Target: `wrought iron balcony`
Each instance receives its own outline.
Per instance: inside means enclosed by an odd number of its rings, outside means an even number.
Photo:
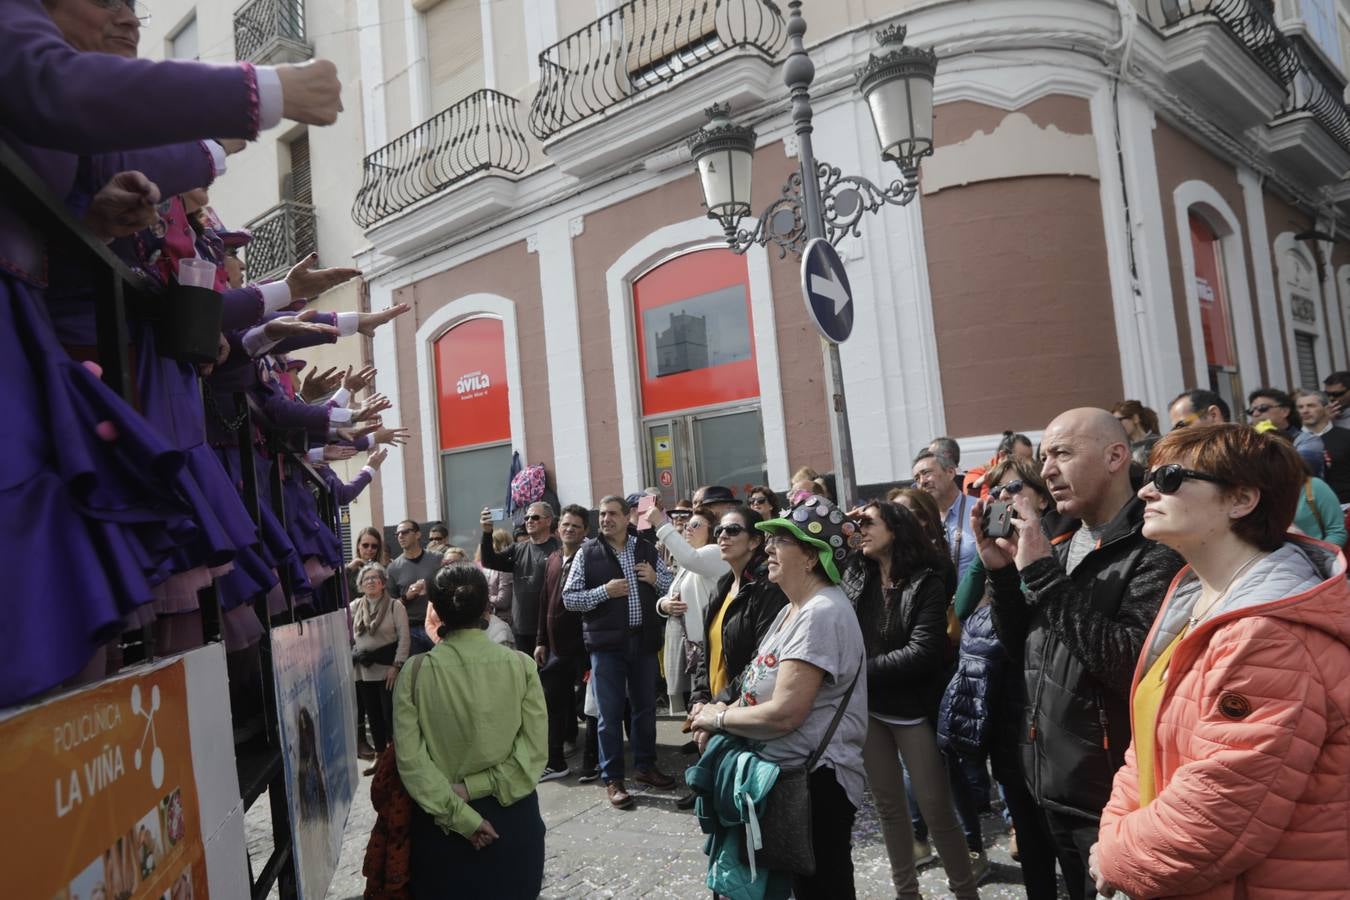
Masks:
[[[1135,0],[1143,9],[1146,18],[1157,28],[1164,31],[1207,21],[1216,22],[1231,34],[1234,40],[1249,51],[1278,83],[1287,84],[1298,67],[1298,59],[1290,43],[1277,26],[1271,0]]]
[[[245,225],[252,235],[252,240],[245,248],[244,260],[249,280],[258,281],[283,276],[296,262],[317,249],[317,238],[314,206],[290,201],[283,201]]]
[[[364,178],[351,212],[354,220],[364,229],[479,172],[495,169],[512,174],[521,174],[528,164],[529,150],[517,119],[518,100],[499,91],[485,89],[477,91],[367,156],[364,161]]]
[[[234,34],[236,59],[263,64],[291,63],[300,62],[311,57],[314,51],[306,41],[304,0],[251,0],[234,13]]]
[[[1297,47],[1298,66],[1291,80],[1288,99],[1279,116],[1271,123],[1273,127],[1308,112],[1345,151],[1350,152],[1350,114],[1343,99],[1344,87],[1319,59],[1304,47]]]
[[[783,48],[787,37],[780,9],[773,0],[631,0],[540,53],[540,85],[530,110],[529,129],[542,140],[650,88],[672,81],[680,74],[737,48],[747,48],[771,59]]]

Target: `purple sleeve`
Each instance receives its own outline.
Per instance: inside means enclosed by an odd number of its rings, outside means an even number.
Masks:
[[[329,482],[338,505],[347,505],[359,496],[371,481],[370,473],[363,469],[353,481],[343,484],[335,475],[333,482]]]
[[[101,187],[119,172],[140,171],[159,188],[162,197],[168,197],[211,185],[215,177],[215,168],[210,153],[201,141],[194,141],[146,149],[93,155],[89,158],[90,172],[95,184]]]
[[[65,40],[39,0],[0,0],[0,85],[0,120],[21,140],[32,145],[78,153],[157,146],[212,137],[253,139],[259,131],[259,101],[256,74],[249,64],[217,65],[197,62],[126,59],[108,54],[76,51]]]
[[[326,438],[330,423],[328,406],[314,406],[291,399],[269,385],[259,383],[257,397],[262,414],[271,425],[280,430],[301,429],[313,435]]]
[[[228,332],[246,329],[261,321],[264,311],[263,298],[261,292],[251,284],[241,288],[222,291],[223,312],[221,329]]]

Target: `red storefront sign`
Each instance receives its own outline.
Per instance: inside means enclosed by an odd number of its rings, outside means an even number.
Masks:
[[[452,328],[434,343],[439,420],[440,448],[446,450],[509,440],[511,436],[503,324],[499,319],[484,317],[468,320]]]
[[[1196,214],[1190,213],[1189,220],[1195,266],[1196,286],[1207,363],[1211,366],[1228,368],[1236,365],[1233,352],[1228,313],[1228,304],[1221,266],[1221,249],[1218,237],[1210,226]]]
[[[682,255],[650,271],[633,285],[642,406],[644,415],[681,410],[758,397],[759,393],[746,262],[744,258],[726,249],[712,249]]]

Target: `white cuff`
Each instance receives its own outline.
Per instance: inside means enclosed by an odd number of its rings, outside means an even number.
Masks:
[[[256,285],[262,296],[266,312],[278,312],[291,304],[292,298],[291,292],[285,280]]]
[[[271,66],[255,66],[256,81],[259,99],[259,132],[265,131],[279,124],[282,119],[284,107],[284,91],[275,67]]]
[[[312,463],[322,463],[324,460],[324,447],[319,447],[308,450],[306,454],[307,460]]]
[[[375,478],[377,473],[375,469],[368,465],[364,465],[361,470],[361,472],[368,473],[372,480]]]
[[[208,151],[212,159],[213,168],[215,177],[218,178],[226,172],[227,168],[227,155],[223,147],[215,141],[209,139],[202,142]]]
[[[329,420],[331,426],[343,426],[351,423],[353,415],[353,411],[345,408],[331,408],[329,411]]]
[[[356,333],[360,322],[359,318],[360,314],[355,312],[341,312],[337,314],[337,326],[339,330],[339,335],[343,337],[350,336]]]
[[[246,332],[241,341],[244,350],[251,358],[258,358],[270,352],[281,341],[268,338],[265,332],[265,325],[258,325]]]
[[[351,394],[344,386],[338,388],[329,401],[330,405],[341,408],[348,407],[351,399]]]

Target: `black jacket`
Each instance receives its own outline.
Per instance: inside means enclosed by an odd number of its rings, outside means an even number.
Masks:
[[[1006,680],[1008,656],[994,629],[991,606],[980,606],[963,623],[959,657],[956,670],[945,690],[939,708],[937,734],[939,746],[970,757],[981,758],[996,736],[995,724],[1003,694],[1000,689]],[[1012,743],[1016,744],[1016,732],[1014,728]],[[1020,720],[1021,708],[1016,711]]]
[[[1184,562],[1175,552],[1142,536],[1143,502],[1133,497],[1103,530],[1099,542],[1069,577],[1064,568],[1073,532],[1056,539],[1054,557],[1038,560],[1019,572],[1012,566],[991,573],[994,589],[994,624],[1008,652],[1023,662],[1027,698],[1023,720],[1023,758],[1027,780],[1034,796],[1045,810],[1097,820],[1110,795],[1114,773],[1121,764],[1131,736],[1129,694],[1136,663],[1166,590]]]
[[[545,542],[537,544],[530,540],[513,543],[502,553],[497,552],[490,532],[484,531],[480,540],[481,563],[484,568],[511,573],[513,598],[512,621],[515,632],[524,635],[533,635],[538,618],[544,586],[547,559],[561,547],[558,537],[552,536]]]
[[[760,643],[779,612],[789,602],[781,590],[767,578],[767,560],[762,556],[752,562],[742,575],[740,586],[723,621],[721,646],[728,682],[728,688],[716,699],[711,694],[707,653],[702,654],[695,674],[690,702],[730,701],[739,695],[738,677],[754,657]],[[705,614],[705,635],[709,634],[734,580],[733,573],[728,573],[719,580],[716,593]]]
[[[949,641],[946,633],[948,597],[942,576],[929,569],[916,573],[896,590],[882,590],[878,569],[869,565],[856,607],[867,653],[868,706],[871,712],[901,718],[925,718],[935,721],[939,701],[952,672],[949,656]]]
[[[1326,460],[1324,479],[1333,490],[1342,504],[1350,503],[1350,431],[1342,427],[1333,427],[1320,436],[1323,443]]]

